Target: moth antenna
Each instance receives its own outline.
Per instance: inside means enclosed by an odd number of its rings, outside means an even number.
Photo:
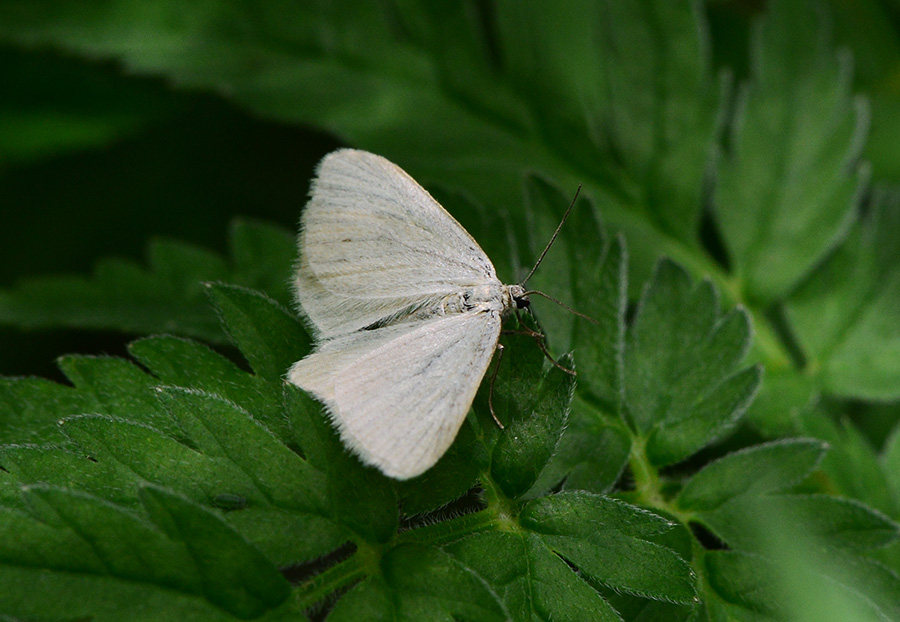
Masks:
[[[557,299],[545,293],[538,290],[529,290],[524,293],[524,295],[537,295],[545,298],[555,303],[570,312],[597,325],[601,325],[599,321],[574,309]]]
[[[543,260],[549,250],[555,241],[567,219],[575,204],[579,195],[582,186],[580,183],[573,198],[573,199],[563,216],[558,226],[541,254],[531,270],[523,281],[519,284],[524,286],[524,285],[533,275]]]

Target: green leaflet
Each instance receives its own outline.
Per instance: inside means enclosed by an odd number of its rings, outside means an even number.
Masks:
[[[766,444],[728,455],[702,469],[685,486],[677,504],[691,513],[694,520],[710,529],[734,551],[716,551],[704,553],[705,603],[714,620],[731,614],[740,619],[778,619],[779,612],[790,611],[797,615],[835,616],[827,619],[889,619],[897,614],[895,594],[900,585],[897,575],[864,554],[898,541],[900,526],[885,516],[853,500],[821,495],[798,494],[792,490],[818,466],[824,451],[823,444],[809,439]],[[811,596],[822,591],[825,585],[837,585],[839,591],[830,593],[824,602]],[[748,486],[746,474],[754,475]]]
[[[89,395],[84,395],[75,389],[37,378],[0,378],[0,410],[4,414],[0,420],[0,439],[5,443],[25,443],[60,442],[65,438],[58,433],[57,422],[64,417],[91,411],[93,403]]]
[[[138,421],[172,434],[177,434],[178,430],[171,418],[159,404],[155,390],[157,384],[154,378],[144,373],[135,365],[127,360],[109,357],[93,357],[67,356],[58,361],[59,366],[63,372],[81,394],[89,397],[89,402],[83,411],[70,415],[87,414],[102,414],[114,417],[126,417],[131,420]]]
[[[696,3],[645,2],[641,3],[596,2],[567,3],[549,12],[542,2],[500,2],[497,9],[501,54],[511,82],[520,93],[530,93],[537,118],[545,120],[545,141],[552,148],[585,165],[599,151],[618,156],[604,161],[601,174],[614,200],[641,205],[647,218],[661,230],[691,245],[695,237],[703,176],[716,127],[719,92],[716,83],[710,79],[704,32],[697,26]],[[667,23],[667,37],[658,37],[657,26]],[[631,45],[641,49],[641,55],[627,53]],[[553,81],[545,81],[546,74],[556,76]]]
[[[806,432],[826,441],[830,448],[821,465],[822,474],[828,478],[830,487],[837,491],[842,496],[865,501],[869,506],[882,512],[891,517],[898,515],[898,503],[900,499],[895,494],[891,482],[895,475],[890,463],[885,461],[869,439],[857,428],[847,421],[837,422],[823,416],[810,413],[802,423]],[[883,451],[888,454],[891,448],[888,444]]]
[[[507,419],[508,423],[493,448],[492,455],[491,476],[507,496],[514,498],[522,496],[534,485],[555,450],[565,424],[574,388],[574,377],[553,366],[543,378],[536,378],[536,383],[527,391],[534,397],[524,400],[525,393],[517,396],[521,409],[511,421]],[[572,366],[572,357],[564,357],[558,362],[564,366]]]
[[[261,293],[226,284],[207,284],[209,294],[231,339],[241,350],[256,374],[269,381],[282,378],[291,364],[303,357],[310,350],[310,339],[295,315]]]
[[[785,491],[806,478],[821,461],[826,449],[823,443],[810,439],[798,439],[771,443],[736,452],[708,465],[689,480],[680,493],[679,504],[682,508],[700,512],[714,510],[733,498],[743,495],[761,495]],[[747,473],[756,474],[752,481],[747,482]]]
[[[608,498],[584,493],[562,493],[532,501],[524,508],[521,518],[523,526],[538,533],[545,543],[592,578],[614,589],[671,602],[690,603],[694,596],[692,575],[682,559],[673,550],[652,542],[652,537],[671,529],[674,525],[656,515]]]
[[[537,619],[575,622],[579,620],[617,621],[621,619],[610,605],[580,577],[571,571],[536,534],[484,533],[467,538],[447,548],[453,555],[481,576],[503,601],[514,619]]]
[[[626,335],[625,358],[625,400],[627,417],[637,433],[648,438],[648,458],[658,467],[679,462],[729,431],[751,402],[760,381],[760,368],[737,369],[750,341],[749,318],[740,308],[723,315],[719,310],[716,290],[708,281],[694,284],[684,270],[667,260],[659,264],[655,277],[644,291],[633,323]]]
[[[148,519],[92,496],[46,487],[34,487],[25,492],[31,515],[6,510],[2,525],[5,532],[0,550],[0,571],[4,576],[2,591],[5,612],[22,617],[64,617],[87,615],[99,620],[158,619],[152,605],[165,607],[172,615],[197,616],[210,620],[255,618],[283,603],[289,594],[288,584],[268,561],[214,515],[185,500],[159,489],[147,488],[140,493]],[[34,569],[43,568],[40,578]]]
[[[797,441],[771,443],[731,454],[705,467],[686,483],[678,502],[681,507],[690,511],[725,541],[737,548],[754,549],[767,540],[765,534],[752,527],[754,523],[761,524],[772,519],[766,515],[783,516],[803,525],[806,537],[820,537],[834,547],[864,549],[882,546],[898,538],[900,531],[895,523],[879,513],[855,501],[822,495],[790,494],[790,490],[817,466],[822,457],[823,447],[820,442]],[[746,472],[755,474],[751,482],[746,482]],[[736,516],[746,516],[746,522],[738,520]]]
[[[816,370],[823,388],[831,393],[844,396],[878,400],[895,399],[900,393],[900,386],[897,382],[900,341],[897,312],[900,301],[900,272],[897,268],[900,256],[893,233],[900,224],[900,197],[895,192],[881,189],[875,193],[870,213],[853,228],[845,241],[787,302],[787,314],[808,359],[807,366]]]
[[[281,391],[279,386],[256,375],[248,374],[226,358],[204,345],[193,341],[171,336],[154,336],[131,342],[129,352],[158,378],[161,383],[191,388],[218,395],[239,404],[283,440],[290,438],[285,430],[286,422],[281,407]]]
[[[754,32],[752,52],[753,77],[741,92],[730,141],[730,155],[720,161],[715,210],[735,271],[748,300],[765,306],[784,297],[844,235],[854,218],[860,187],[866,177],[864,169],[854,164],[864,142],[867,120],[863,102],[853,102],[850,93],[850,61],[845,55],[837,60],[828,40],[827,17],[807,1],[775,3]]]
[[[824,551],[817,545],[795,530],[782,528],[782,534],[789,533],[791,539],[776,535],[766,555],[736,551],[709,551],[704,555],[703,570],[706,579],[703,587],[704,607],[712,620],[761,620],[802,619],[872,621],[893,619],[898,613],[896,594],[900,586],[897,575],[871,559],[859,558],[836,551]]]
[[[386,619],[411,622],[468,619],[500,622],[509,618],[497,597],[480,578],[451,557],[438,549],[417,545],[401,545],[388,552],[380,562],[381,577],[366,580],[340,600],[330,615],[329,620],[345,621]]]

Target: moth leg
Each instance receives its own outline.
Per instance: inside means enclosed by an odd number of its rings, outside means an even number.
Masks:
[[[504,350],[504,346],[499,343],[495,346],[498,353],[497,361],[491,376],[489,384],[489,410],[494,420],[500,429],[504,429],[505,427],[500,421],[496,415],[493,406],[493,402],[494,386],[496,378],[497,377]]]
[[[544,336],[540,333],[534,332],[531,336],[534,338],[536,343],[546,358],[556,367],[562,371],[570,375],[575,376],[577,375],[575,371],[562,365],[553,358],[547,349],[543,340]]]
[[[500,331],[504,334],[517,334],[532,337],[544,355],[555,367],[568,374],[573,376],[577,376],[575,371],[562,365],[551,356],[544,343],[545,335],[528,327],[520,323],[523,328],[516,330],[508,330]],[[518,318],[518,309],[515,310]]]

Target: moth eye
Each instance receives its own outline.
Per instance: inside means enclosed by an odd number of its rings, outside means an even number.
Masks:
[[[516,307],[520,309],[526,308],[530,306],[530,299],[524,296],[522,297],[515,298]]]

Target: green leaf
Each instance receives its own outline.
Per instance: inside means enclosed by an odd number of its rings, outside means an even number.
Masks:
[[[778,596],[774,564],[762,556],[735,551],[705,551],[702,559],[705,581],[700,591],[710,620],[732,620],[752,622],[774,621],[780,619],[779,612],[784,610],[784,604]]]
[[[157,336],[142,339],[131,343],[128,348],[130,353],[164,383],[198,390],[219,395],[239,405],[252,414],[255,419],[265,425],[283,441],[288,442],[292,440],[281,404],[281,386],[239,369],[234,363],[202,344],[171,336]]]
[[[83,395],[78,390],[42,379],[34,378],[0,378],[0,443],[26,443],[61,442],[64,438],[59,432],[57,424],[60,419],[93,410],[94,404],[89,395]]]
[[[87,402],[85,410],[78,414],[101,414],[143,423],[176,436],[180,433],[172,419],[159,404],[156,392],[157,381],[143,372],[133,363],[125,359],[108,357],[68,356],[59,359],[59,367]]]
[[[799,495],[788,492],[819,466],[826,448],[821,441],[798,439],[766,444],[730,454],[707,466],[686,483],[677,501],[679,507],[687,511],[732,547],[748,550],[756,550],[773,537],[767,530],[782,524],[801,525],[806,537],[819,537],[831,547],[864,550],[884,546],[900,537],[900,527],[882,514],[854,500],[818,495]],[[752,482],[747,482],[747,473],[753,473]]]
[[[743,89],[731,138],[729,157],[720,161],[715,210],[735,271],[750,299],[765,305],[783,298],[844,235],[853,220],[861,186],[866,177],[864,169],[855,164],[862,147],[868,119],[861,100],[854,103],[850,95],[850,63],[847,55],[835,60],[822,12],[807,1],[772,4],[753,40],[753,78]]]
[[[675,463],[693,454],[709,442],[710,437],[717,438],[732,427],[744,412],[754,398],[761,379],[762,368],[758,366],[742,370],[722,381],[713,394],[707,397],[694,407],[693,412],[682,419],[669,418],[661,422],[650,435],[646,449],[648,456],[654,464],[663,465]]]
[[[487,622],[508,620],[509,616],[495,594],[485,584],[483,580],[446,553],[436,548],[413,544],[397,546],[382,558],[380,565],[380,577],[364,581],[339,600],[329,616],[329,622],[381,620],[439,621],[463,619],[480,620]]]
[[[509,421],[493,449],[491,465],[491,476],[509,498],[516,498],[527,492],[535,483],[554,452],[566,421],[574,389],[574,377],[554,366],[541,377],[537,377],[534,385],[519,395],[512,395],[510,399],[518,401],[517,415]],[[572,368],[572,357],[566,356],[558,362],[565,367]]]
[[[136,489],[145,481],[167,486],[204,505],[229,510],[228,521],[280,563],[292,563],[323,555],[347,539],[346,531],[338,525],[344,520],[354,526],[354,518],[337,512],[325,495],[326,478],[278,441],[248,413],[222,398],[190,391],[170,389],[162,393],[166,420],[178,431],[173,439],[143,424],[102,416],[73,417],[62,422],[65,433],[91,461],[68,451],[46,447],[11,447],[0,451],[0,461],[8,475],[0,480],[0,497],[9,505],[17,505],[16,486],[38,482],[50,482],[97,494],[120,503],[136,504]],[[381,524],[370,521],[374,508],[367,508],[361,522],[366,525],[363,534]],[[396,522],[396,507],[391,501],[389,526]]]
[[[20,282],[16,287],[0,292],[0,323],[25,328],[69,328],[114,330],[136,334],[166,332],[195,337],[218,343],[226,341],[222,331],[203,294],[203,282],[228,281],[251,287],[270,287],[270,294],[286,305],[292,298],[288,289],[289,272],[295,253],[293,239],[286,231],[273,226],[237,220],[230,231],[232,265],[218,254],[183,243],[160,240],[151,241],[148,250],[148,267],[144,268],[132,262],[110,259],[99,262],[92,277],[63,276],[31,278]]]
[[[624,237],[617,236],[604,245],[604,253],[599,259],[597,267],[578,279],[575,284],[574,303],[599,323],[577,322],[575,334],[576,355],[581,363],[579,375],[579,391],[598,401],[605,410],[614,415],[621,415],[624,387],[625,314],[627,304],[627,272],[628,260]],[[591,266],[589,253],[595,253],[595,242],[582,236],[573,246],[579,253],[574,259],[575,266]],[[580,233],[589,229],[577,218],[572,226]]]
[[[830,546],[858,550],[867,550],[884,546],[900,538],[900,525],[882,514],[855,500],[817,495],[799,495],[784,498],[780,505],[802,525],[809,534],[820,535]]]
[[[541,475],[537,489],[548,490],[565,478],[564,487],[568,489],[604,493],[616,482],[626,465],[631,446],[631,436],[620,421],[624,395],[625,312],[627,304],[627,255],[624,238],[620,235],[609,241],[590,206],[576,205],[560,235],[568,253],[573,293],[572,306],[591,316],[595,322],[574,321],[572,342],[579,365],[576,386],[577,393],[566,426],[555,453]]]
[[[590,322],[560,308],[555,308],[536,296],[532,296],[532,308],[540,305],[541,330],[548,335],[550,345],[558,352],[572,349],[579,365],[578,388],[580,394],[588,393],[610,412],[617,413],[621,407],[625,318],[627,302],[627,254],[623,236],[609,239],[599,220],[596,207],[582,197],[577,200],[553,245],[529,283],[529,288],[545,292],[594,320]],[[538,256],[556,229],[571,199],[556,186],[533,175],[526,180],[525,192],[529,210],[529,222],[520,224],[519,237],[531,240],[531,252]]]
[[[761,621],[766,620],[801,619],[835,621],[852,620],[862,622],[891,620],[897,615],[896,600],[897,579],[876,566],[863,563],[853,563],[851,576],[838,572],[824,564],[814,569],[808,560],[796,560],[792,563],[781,560],[780,565],[762,557],[735,552],[715,551],[706,554],[706,567],[709,585],[705,594],[705,605],[713,614],[712,619]]]
[[[821,413],[815,415],[811,414],[800,422],[805,432],[826,441],[830,448],[821,465],[821,470],[828,481],[828,489],[831,493],[856,499],[890,516],[897,516],[900,509],[900,498],[892,495],[889,481],[893,473],[879,462],[878,456],[871,443],[855,425],[847,420],[836,422]]]
[[[678,504],[683,509],[702,512],[713,510],[730,500],[743,495],[756,496],[782,492],[798,484],[817,468],[825,454],[827,447],[823,442],[811,439],[796,439],[779,441],[753,447],[732,453],[704,467],[687,482],[679,495]],[[748,482],[748,474],[754,475]]]
[[[114,502],[134,504],[138,503],[138,487],[145,481],[178,491],[196,500],[209,503],[220,491],[249,496],[252,485],[231,464],[217,465],[203,454],[149,426],[106,416],[91,415],[65,419],[59,424],[65,433],[92,464],[82,464],[68,475],[66,482],[69,487],[99,495]],[[44,459],[49,466],[56,462],[62,468],[66,463],[66,456],[46,449]],[[109,477],[108,488],[98,491],[94,482],[98,471]],[[33,483],[34,480],[23,479],[23,483]],[[217,485],[210,484],[218,479]]]
[[[595,214],[595,207],[580,192],[571,213],[538,268],[527,282],[527,289],[543,292],[570,306],[575,304],[573,297],[576,285],[580,279],[593,278],[592,269],[599,259],[605,236]],[[515,234],[517,258],[525,263],[514,274],[517,280],[527,277],[534,262],[539,258],[559,226],[567,208],[572,202],[575,189],[563,189],[546,178],[529,173],[523,184],[525,211],[524,217],[512,219],[511,227]],[[572,350],[576,316],[541,296],[531,296],[530,311],[538,318],[551,350],[559,354]],[[576,242],[579,223],[587,228],[581,234],[597,249],[581,249],[592,255],[585,265],[576,264],[575,258],[579,251]]]
[[[266,499],[277,506],[305,511],[320,511],[326,507],[326,500],[322,492],[324,483],[310,466],[253,419],[251,415],[229,402],[213,395],[179,389],[168,389],[160,393],[161,400],[194,444],[195,448],[211,458],[231,462],[245,474]],[[265,462],[259,459],[259,455],[266,456]]]
[[[900,613],[896,596],[900,588],[900,577],[876,562],[860,556],[859,549],[832,547],[828,538],[810,531],[805,524],[796,520],[803,517],[772,504],[767,510],[756,516],[748,515],[748,525],[760,532],[759,540],[767,556],[777,591],[773,595],[783,606],[783,619],[838,620],[892,620]],[[828,512],[827,507],[815,508]]]
[[[550,490],[562,480],[564,489],[606,493],[615,485],[626,466],[631,451],[632,437],[620,420],[603,415],[596,406],[587,404],[576,396],[565,429],[555,453],[541,475],[535,489],[542,491]],[[579,368],[579,379],[584,369]]]
[[[832,14],[836,40],[852,51],[856,69],[854,82],[857,89],[865,94],[869,100],[871,109],[871,129],[862,157],[872,165],[873,179],[900,179],[900,159],[895,141],[890,137],[897,134],[899,118],[894,113],[900,101],[900,94],[890,86],[890,77],[900,62],[900,40],[889,18],[896,10],[896,2],[884,3],[872,0],[867,0],[849,5],[832,0],[826,3]]]
[[[900,253],[893,234],[900,225],[900,193],[882,189],[875,193],[870,210],[862,222],[855,227],[842,245],[827,261],[788,301],[786,312],[806,356],[808,367],[816,373],[822,386],[832,394],[863,399],[890,400],[900,396],[900,305]]]
[[[166,519],[173,530],[163,531],[132,512],[87,495],[46,487],[31,487],[25,492],[32,516],[6,510],[0,527],[4,532],[0,542],[0,594],[4,613],[25,618],[76,619],[83,616],[98,620],[156,620],[166,617],[222,620],[257,617],[279,606],[288,597],[289,587],[276,568],[212,514],[160,490],[146,491],[144,498],[151,511]]]
[[[770,536],[755,529],[754,525],[764,524],[775,515],[796,525],[801,525],[807,537],[819,539],[830,547],[854,550],[860,552],[884,546],[900,538],[900,529],[896,523],[883,515],[854,500],[817,495],[773,495],[769,496],[740,496],[713,510],[698,513],[698,517],[720,537],[732,547],[750,551],[759,550],[761,545]]]
[[[211,422],[216,434],[232,436],[222,447],[209,440],[207,446],[190,448],[145,426],[102,417],[80,417],[64,421],[65,431],[92,460],[78,463],[64,453],[45,450],[19,451],[3,457],[15,465],[13,473],[21,483],[58,482],[125,504],[136,505],[139,486],[147,482],[166,487],[206,507],[226,510],[225,520],[279,564],[289,564],[312,559],[328,553],[347,539],[348,535],[331,517],[330,507],[324,500],[324,479],[304,464],[295,454],[253,430],[257,426],[246,415],[211,398],[207,401],[184,399],[183,408],[193,407],[192,416]],[[261,462],[257,452],[264,452],[269,459]],[[64,476],[52,475],[69,466]],[[283,531],[272,531],[276,525]]]
[[[0,506],[11,508],[22,509],[26,506],[21,494],[23,485],[44,484],[86,492],[120,504],[136,504],[135,477],[118,464],[99,460],[78,451],[78,447],[67,449],[49,446],[0,446]]]
[[[609,604],[561,559],[550,550],[537,535],[493,532],[476,534],[448,547],[449,552],[484,579],[504,603],[512,619],[528,620],[533,619],[576,622],[587,620],[618,622],[621,618]]]
[[[266,380],[273,381],[283,378],[291,365],[310,351],[310,338],[294,314],[263,294],[237,286],[222,284],[207,284],[209,294],[231,339],[241,350],[255,372]]]
[[[203,593],[210,601],[239,617],[253,618],[284,601],[289,596],[289,585],[274,566],[222,521],[206,510],[162,489],[148,487],[141,490],[141,499],[151,518],[170,539],[183,542],[196,570],[201,577]]]
[[[520,522],[526,528],[536,532],[547,545],[592,578],[609,587],[644,597],[680,603],[691,603],[694,597],[694,577],[688,565],[673,551],[652,541],[654,537],[672,528],[674,524],[651,513],[610,498],[584,493],[562,493],[528,502],[520,516]]]
[[[660,229],[692,244],[699,218],[700,194],[716,126],[719,92],[711,80],[704,29],[697,4],[653,1],[640,3],[601,2],[565,3],[550,9],[542,2],[503,2],[498,4],[497,17],[501,51],[513,85],[535,103],[534,114],[545,123],[545,140],[563,153],[572,153],[582,162],[596,161],[597,151],[616,154],[616,159],[605,163],[604,174],[619,183],[617,190],[647,210],[647,217]],[[630,54],[631,49],[641,49],[641,54]]]
[[[820,395],[815,378],[793,367],[773,367],[765,370],[764,379],[757,395],[746,415],[746,421],[761,433],[764,438],[776,438],[780,436],[789,436],[797,433],[797,421],[802,419],[808,412],[816,409]]]
[[[655,464],[661,466],[681,461],[728,432],[747,408],[759,383],[759,369],[736,370],[750,342],[750,327],[746,313],[738,309],[723,315],[719,310],[716,292],[708,280],[695,285],[683,269],[668,261],[662,261],[641,299],[635,319],[626,336],[625,369],[625,397],[628,416],[637,432],[650,437],[649,456]]]
[[[900,603],[896,597],[900,590],[900,577],[895,570],[890,569],[872,559],[846,556],[837,567],[826,567],[823,573],[832,581],[841,585],[841,595],[846,603],[852,603],[851,607],[860,613],[857,618],[862,619],[864,614],[869,613],[873,619],[884,620],[896,619],[900,614]],[[810,600],[815,600],[814,595]]]
[[[825,620],[839,622],[846,620],[862,621],[889,620],[896,618],[898,611],[896,595],[900,585],[897,575],[868,559],[852,559],[840,556],[823,559],[820,550],[805,550],[796,543],[774,559],[736,551],[706,551],[703,558],[705,582],[703,589],[704,604],[714,620]]]

